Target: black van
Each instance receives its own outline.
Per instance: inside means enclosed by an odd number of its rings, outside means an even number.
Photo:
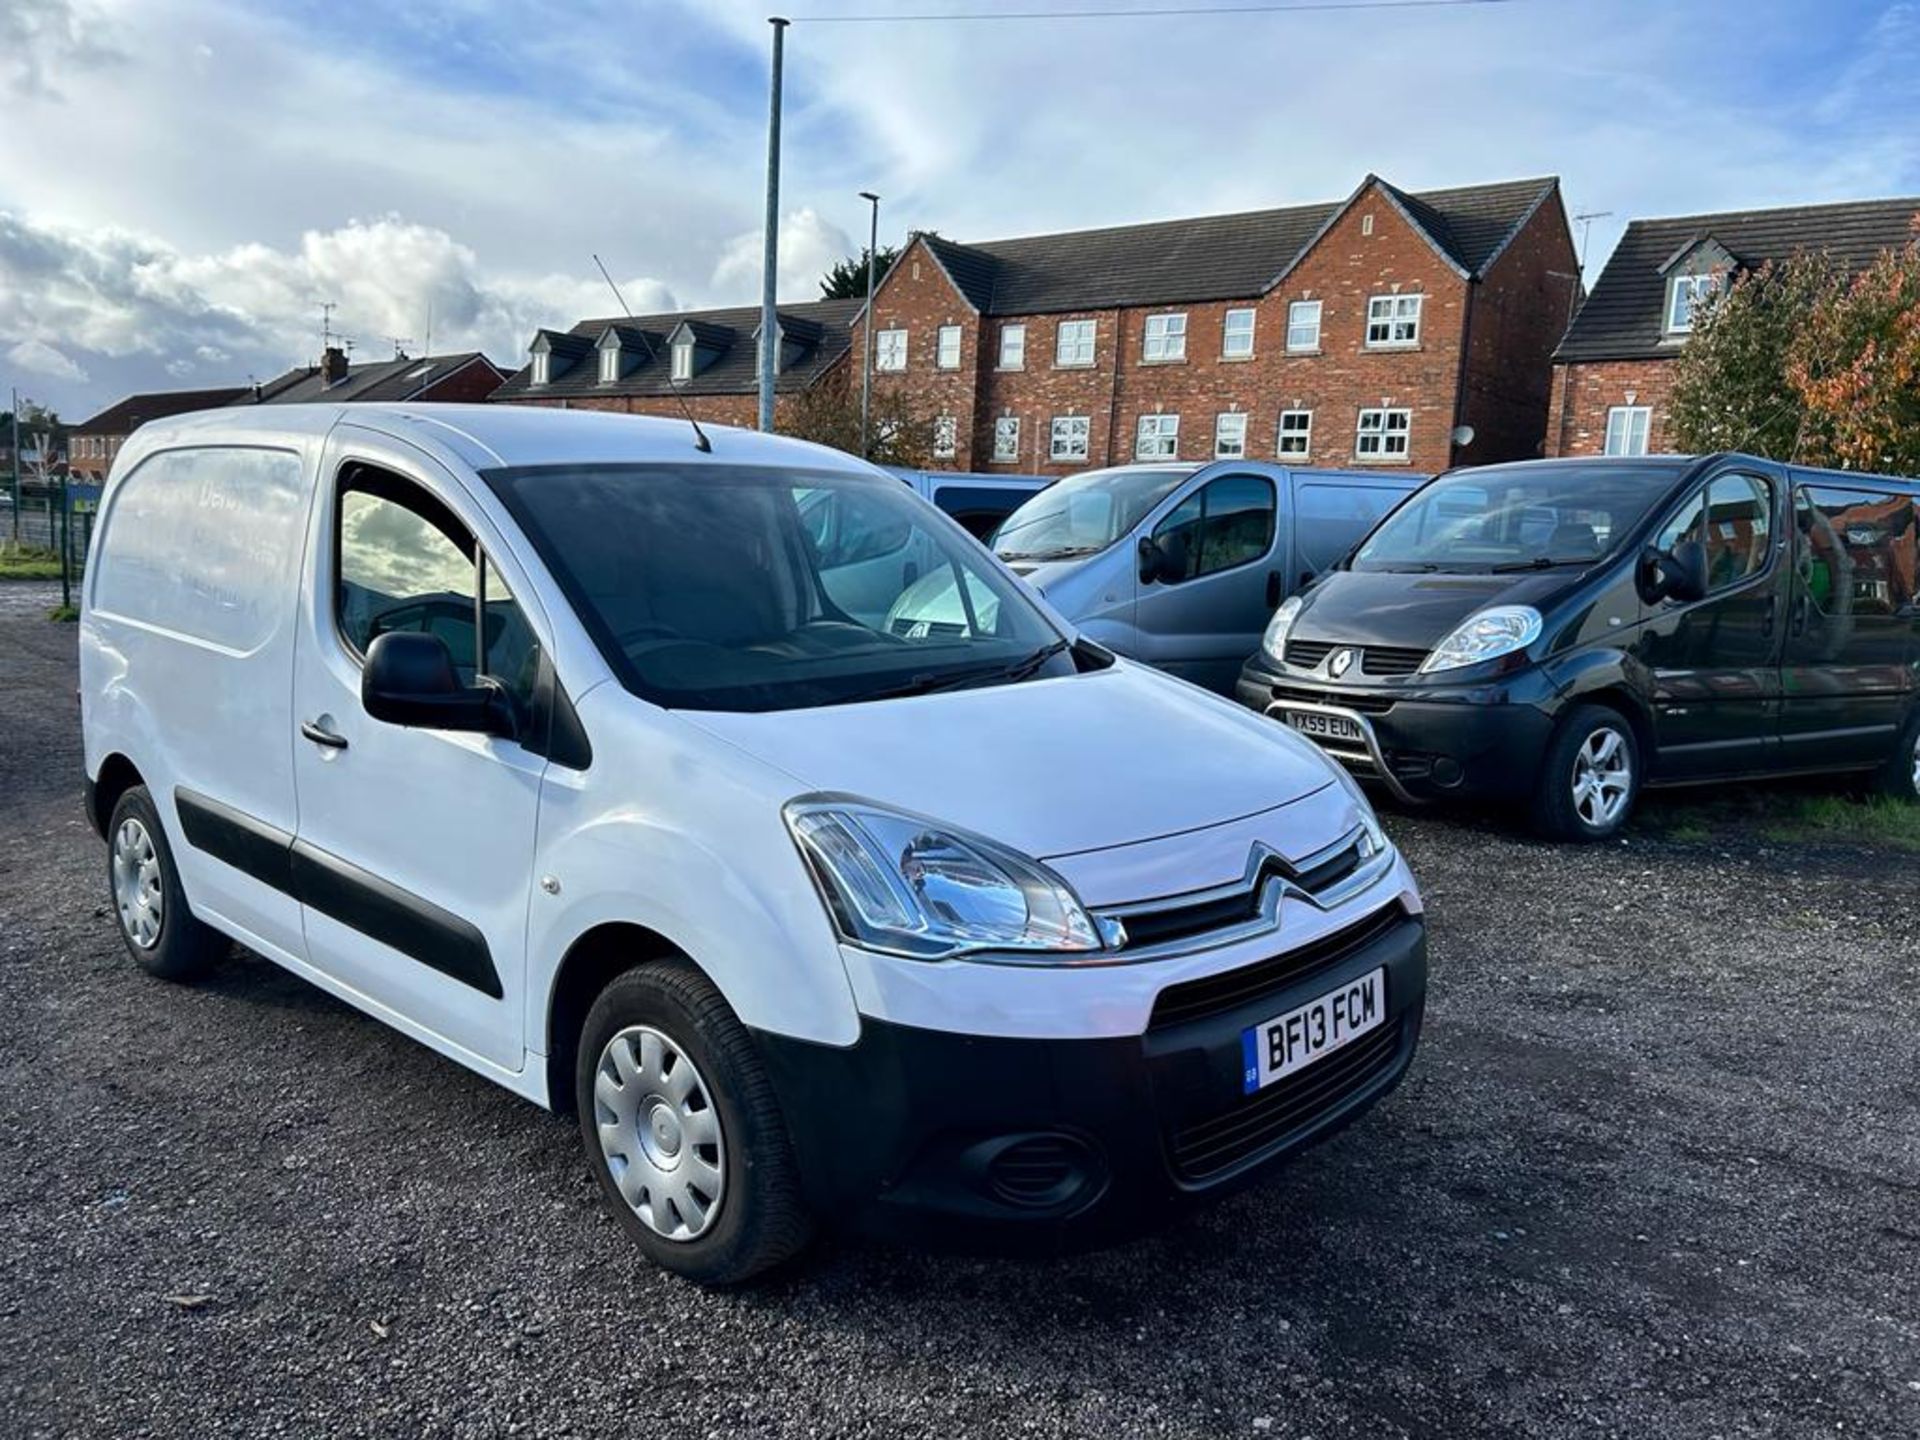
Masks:
[[[1447,472],[1387,515],[1343,563],[1279,608],[1236,687],[1240,700],[1313,738],[1334,756],[1404,799],[1469,797],[1526,803],[1543,832],[1567,839],[1604,839],[1622,826],[1641,787],[1804,772],[1874,771],[1887,793],[1920,800],[1920,482],[1723,455],[1536,461]]]

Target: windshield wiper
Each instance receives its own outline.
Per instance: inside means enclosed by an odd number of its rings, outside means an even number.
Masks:
[[[1052,658],[1068,649],[1070,641],[1060,639],[1043,646],[1005,669],[1002,674],[1008,681],[1018,681],[1029,677],[1040,669]]]
[[[1051,561],[1095,553],[1102,547],[1095,546],[1067,546],[1047,550],[1030,552],[1002,552],[998,557],[1004,561]]]
[[[868,701],[934,693],[944,690],[961,688],[1001,678],[1006,672],[998,665],[972,668],[957,672],[922,672],[895,684],[846,696],[835,703],[863,703]]]
[[[1490,566],[1489,573],[1510,573],[1575,565],[1588,565],[1594,563],[1599,557],[1536,557],[1525,561],[1506,562]]]

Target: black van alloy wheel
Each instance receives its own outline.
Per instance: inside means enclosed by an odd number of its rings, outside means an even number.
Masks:
[[[575,1096],[584,1147],[609,1205],[624,1230],[656,1264],[702,1284],[728,1285],[748,1279],[799,1253],[813,1231],[781,1111],[752,1039],[712,983],[685,959],[650,962],[619,975],[595,1000],[582,1029],[575,1064]]]
[[[188,981],[202,974],[228,945],[224,937],[195,918],[188,908],[160,819],[146,786],[132,786],[116,801],[107,830],[108,881],[113,910],[130,954],[149,973],[168,980]]]
[[[1548,744],[1534,803],[1535,828],[1550,838],[1575,841],[1594,841],[1608,838],[1620,831],[1633,808],[1641,783],[1641,763],[1633,727],[1621,713],[1601,704],[1579,705],[1565,717]]]

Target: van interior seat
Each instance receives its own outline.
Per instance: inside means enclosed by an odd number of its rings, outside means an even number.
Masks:
[[[1547,553],[1552,557],[1581,558],[1596,556],[1602,551],[1598,534],[1592,525],[1579,522],[1562,522],[1555,527],[1549,542]]]

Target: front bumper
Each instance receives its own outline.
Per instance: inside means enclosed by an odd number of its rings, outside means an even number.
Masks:
[[[1399,1084],[1416,1050],[1427,988],[1424,920],[1396,898],[1317,943],[1163,991],[1144,1034],[1100,1038],[1052,1039],[977,1036],[867,1019],[859,1042],[842,1050],[764,1033],[757,1036],[784,1106],[797,1158],[815,1209],[830,1223],[902,1239],[971,1246],[1053,1249],[1111,1242],[1143,1229],[1194,1200],[1240,1186],[1351,1122]],[[1243,1093],[1243,1032],[1383,967],[1387,971],[1383,1025],[1252,1096]]]
[[[1378,783],[1405,802],[1455,798],[1507,802],[1531,795],[1555,718],[1556,691],[1537,670],[1489,683],[1439,684],[1414,680],[1399,683],[1335,684],[1307,672],[1281,673],[1258,658],[1247,662],[1236,685],[1236,699],[1284,724],[1289,710],[1332,715],[1350,721],[1361,732],[1358,740],[1318,740],[1324,749],[1362,779]]]

